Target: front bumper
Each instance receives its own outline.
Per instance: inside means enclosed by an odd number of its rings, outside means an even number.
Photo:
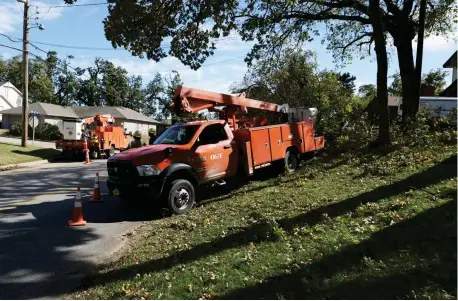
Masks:
[[[125,161],[116,161],[114,162],[109,162],[107,166],[109,176],[106,183],[110,194],[117,194],[113,192],[117,190],[121,196],[129,196],[136,195],[147,196],[153,198],[158,198],[161,193],[166,179],[160,175],[156,176],[147,176],[143,177],[139,176],[135,166],[131,162]]]

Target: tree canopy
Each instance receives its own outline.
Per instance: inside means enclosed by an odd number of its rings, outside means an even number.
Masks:
[[[29,63],[29,94],[31,102],[38,102],[51,103],[65,106],[76,105],[105,106],[120,106],[133,109],[151,117],[160,119],[167,118],[170,114],[167,107],[170,102],[170,95],[177,85],[182,84],[179,74],[175,71],[170,75],[162,77],[158,72],[149,83],[143,84],[142,76],[129,76],[126,69],[115,66],[112,62],[98,58],[94,60],[94,64],[85,68],[72,68],[70,64],[72,57],[68,57],[64,60],[57,57],[57,52],[49,52],[46,59],[31,59]],[[21,57],[16,57],[5,59],[0,58],[0,81],[9,81],[20,90],[23,86]]]
[[[367,1],[351,0],[301,0],[283,1],[261,0],[231,0],[155,1],[151,0],[139,1],[109,0],[108,15],[104,20],[105,35],[114,47],[123,47],[135,55],[158,61],[170,54],[193,69],[198,69],[209,55],[213,55],[216,48],[216,39],[226,37],[235,31],[245,41],[254,41],[255,43],[245,60],[248,64],[263,57],[278,57],[284,49],[292,44],[297,47],[319,36],[323,42],[334,54],[337,61],[345,61],[352,58],[356,55],[363,56],[370,52],[373,45],[377,54],[377,78],[378,107],[382,123],[380,135],[385,136],[380,140],[388,141],[387,97],[387,49],[386,41],[388,34],[397,49],[404,105],[403,114],[407,117],[414,115],[418,107],[418,95],[412,45],[412,41],[418,33],[420,0],[371,0]],[[435,34],[447,34],[453,31],[453,25],[456,18],[457,7],[454,0],[426,0],[426,35]],[[167,38],[171,38],[170,47],[162,47]],[[64,0],[69,5],[78,0]]]

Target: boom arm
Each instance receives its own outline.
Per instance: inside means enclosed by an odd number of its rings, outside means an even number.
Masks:
[[[218,93],[180,86],[177,86],[175,93],[174,104],[172,104],[172,108],[192,113],[195,113],[205,109],[213,109],[218,106],[226,106],[226,108],[230,107],[241,113],[246,113],[246,108],[252,108],[266,111],[287,113],[287,105],[283,106],[267,102],[246,98],[244,93],[240,96],[235,96],[227,94]]]

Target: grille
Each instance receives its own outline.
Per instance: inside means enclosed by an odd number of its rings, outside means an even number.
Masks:
[[[135,166],[129,161],[116,161],[114,162],[108,162],[107,166],[108,172],[109,177],[112,178],[116,179],[132,181],[133,180],[138,176],[138,172]]]

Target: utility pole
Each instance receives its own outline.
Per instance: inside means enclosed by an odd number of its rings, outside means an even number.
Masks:
[[[24,3],[23,33],[23,78],[22,117],[22,139],[21,143],[22,147],[27,147],[28,131],[28,49],[29,43],[28,39],[29,25],[29,18],[28,14],[29,8],[29,0],[25,0]]]
[[[417,49],[416,54],[416,66],[415,64],[416,72],[416,80],[415,84],[417,85],[417,94],[418,98],[413,109],[415,113],[418,112],[419,106],[419,100],[421,92],[421,82],[422,68],[423,50],[424,38],[425,24],[426,4],[426,0],[420,0],[419,24],[418,37]]]

